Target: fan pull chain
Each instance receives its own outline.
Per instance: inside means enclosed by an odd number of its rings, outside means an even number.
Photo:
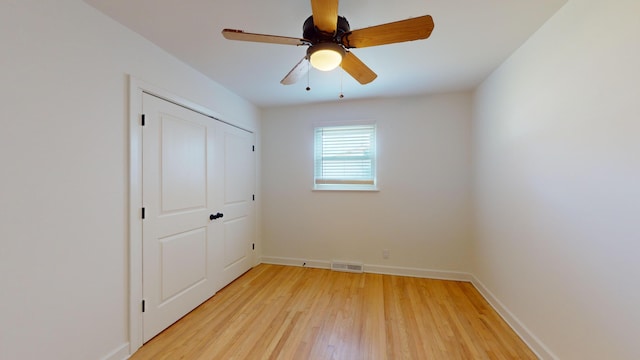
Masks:
[[[344,98],[343,89],[344,69],[343,71],[341,68],[340,75],[340,90],[339,99],[343,99]]]
[[[311,90],[310,85],[310,67],[310,62],[307,62],[308,69],[307,74],[307,84],[306,91],[310,91]]]

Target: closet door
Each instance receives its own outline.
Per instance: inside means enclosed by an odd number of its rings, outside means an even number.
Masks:
[[[142,230],[142,287],[144,310],[142,315],[143,342],[146,342],[212,296],[220,289],[251,268],[253,264],[252,249],[255,225],[253,198],[255,182],[255,158],[253,150],[253,134],[148,94],[143,94],[143,109],[145,124],[142,128],[142,172],[144,216]]]
[[[223,224],[209,218],[220,210],[221,204],[216,202],[217,179],[223,177],[221,164],[216,163],[216,151],[222,145],[215,142],[220,137],[218,121],[150,95],[143,94],[143,104],[146,124],[143,128],[143,203],[144,209],[143,232],[143,342],[147,341],[213,295],[220,287],[220,272],[219,267],[222,244]]]
[[[222,188],[223,197],[221,201],[224,215],[221,219],[223,226],[223,252],[221,276],[223,285],[228,284],[253,266],[253,245],[255,222],[253,197],[255,185],[255,153],[253,149],[254,139],[253,134],[223,123],[222,129],[218,133],[223,150],[220,154],[220,161],[223,165]]]

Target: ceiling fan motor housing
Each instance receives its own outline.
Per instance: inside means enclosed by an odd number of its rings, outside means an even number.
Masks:
[[[334,42],[340,44],[342,36],[350,31],[350,26],[346,18],[342,16],[338,16],[337,21],[337,27],[335,33],[326,33],[319,30],[315,27],[313,20],[313,16],[309,16],[305,21],[303,25],[303,38],[310,41],[313,44],[324,42]]]

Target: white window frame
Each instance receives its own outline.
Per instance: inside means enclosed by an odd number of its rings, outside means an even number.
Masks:
[[[377,172],[378,155],[377,152],[377,132],[378,134],[377,124],[373,121],[351,121],[329,122],[318,122],[313,124],[313,166],[314,170],[313,179],[313,191],[379,191],[378,185]],[[371,145],[372,153],[372,183],[345,182],[338,180],[328,183],[324,182],[318,183],[318,176],[317,172],[318,168],[318,151],[316,141],[316,129],[323,128],[344,127],[359,126],[372,126],[374,130],[373,140]]]

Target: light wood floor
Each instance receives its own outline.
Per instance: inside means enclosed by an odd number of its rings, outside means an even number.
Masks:
[[[373,274],[356,274],[336,272],[328,270],[262,264],[251,270],[219,292],[213,297],[147,343],[132,356],[131,360],[150,359],[394,359],[535,359],[537,358],[469,283]]]

